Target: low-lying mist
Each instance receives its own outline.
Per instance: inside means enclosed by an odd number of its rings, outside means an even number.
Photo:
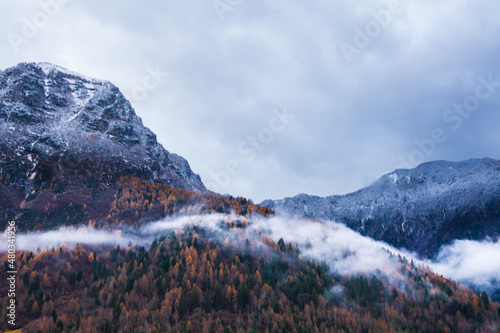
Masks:
[[[425,262],[434,271],[444,276],[455,280],[479,290],[485,289],[491,292],[500,288],[500,242],[497,240],[484,240],[486,241],[457,240],[450,244],[441,248],[434,260]]]
[[[147,247],[154,239],[186,226],[198,226],[209,231],[215,241],[242,247],[247,239],[254,244],[262,243],[264,235],[277,242],[282,237],[286,243],[297,244],[303,257],[326,263],[332,270],[342,275],[361,274],[384,274],[395,282],[402,279],[398,270],[397,255],[405,256],[408,260],[413,259],[416,264],[427,265],[435,272],[446,277],[479,289],[492,290],[498,288],[495,281],[500,281],[500,242],[491,240],[481,242],[461,240],[442,248],[434,260],[420,260],[416,254],[396,249],[389,245],[363,236],[339,223],[314,221],[309,219],[283,216],[268,217],[254,216],[249,218],[227,214],[182,216],[149,223],[139,228],[122,227],[118,226],[113,229],[97,229],[85,226],[79,227],[61,228],[57,230],[16,235],[16,248],[22,251],[50,249],[64,245],[71,248],[79,244],[93,246],[117,245],[126,246],[131,243]],[[238,221],[240,228],[230,228],[226,222]],[[0,237],[2,244],[7,244],[7,237],[5,233]]]

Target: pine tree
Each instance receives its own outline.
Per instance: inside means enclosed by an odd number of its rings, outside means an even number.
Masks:
[[[481,300],[483,304],[486,309],[489,309],[490,305],[489,298],[486,292],[487,291],[483,291],[483,293],[481,295]]]
[[[194,284],[191,295],[191,309],[193,309],[193,310],[199,307],[200,301],[200,292],[199,288],[195,285]]]
[[[210,292],[208,289],[204,292],[203,297],[203,308],[206,313],[210,313],[212,309],[212,302]]]
[[[214,308],[217,310],[219,310],[223,308],[223,299],[221,287],[219,283],[217,282],[215,287],[214,296]]]

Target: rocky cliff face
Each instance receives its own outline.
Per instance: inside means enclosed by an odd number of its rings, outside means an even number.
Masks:
[[[342,222],[354,230],[378,240],[383,240],[397,247],[403,247],[430,256],[434,255],[440,246],[455,239],[483,239],[487,237],[497,237],[500,233],[500,162],[492,159],[476,159],[460,162],[452,162],[440,161],[425,163],[412,170],[401,169],[385,175],[369,187],[350,194],[320,197],[303,194],[280,200],[266,200],[260,204],[280,212],[305,216],[318,219]]]
[[[207,192],[199,176],[193,172],[185,159],[169,152],[158,143],[155,134],[145,126],[117,87],[109,82],[86,77],[48,63],[23,63],[0,72],[0,174],[2,178],[0,189],[0,206],[23,208],[49,188],[58,187],[61,194],[69,187],[79,184],[90,188],[110,184],[120,177],[131,175],[153,182],[161,182],[177,188],[200,192]]]

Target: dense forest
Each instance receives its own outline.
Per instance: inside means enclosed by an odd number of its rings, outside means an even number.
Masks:
[[[339,276],[334,268],[302,257],[299,248],[283,239],[276,242],[263,235],[258,239],[232,240],[224,239],[199,226],[187,226],[156,239],[147,249],[136,245],[92,248],[78,245],[72,250],[63,246],[46,251],[18,253],[17,306],[18,323],[28,332],[391,332],[395,331],[418,332],[487,332],[497,330],[500,316],[500,304],[491,302],[486,292],[479,294],[433,273],[426,267],[416,265],[399,256],[394,257],[405,282],[398,285],[391,284],[389,277],[381,273],[369,276]],[[245,224],[221,220],[229,228],[245,228]],[[2,299],[2,317],[5,317],[6,303]],[[6,290],[0,290],[2,296],[6,295]]]

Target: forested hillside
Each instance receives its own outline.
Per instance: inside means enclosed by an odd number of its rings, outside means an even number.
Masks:
[[[490,302],[486,293],[476,294],[469,289],[435,274],[425,267],[395,256],[403,282],[395,286],[383,271],[372,275],[339,276],[335,269],[302,257],[300,249],[283,239],[275,242],[263,234],[260,239],[232,240],[198,226],[187,226],[156,240],[147,249],[136,245],[90,248],[82,245],[69,250],[63,246],[47,251],[18,253],[16,259],[19,264],[17,306],[19,324],[24,326],[26,332],[391,332],[395,331],[418,332],[491,332],[497,330],[500,314],[500,304]],[[226,229],[246,228],[243,217],[240,221],[221,221]],[[2,317],[7,307],[3,298]],[[1,296],[6,294],[2,283]]]

